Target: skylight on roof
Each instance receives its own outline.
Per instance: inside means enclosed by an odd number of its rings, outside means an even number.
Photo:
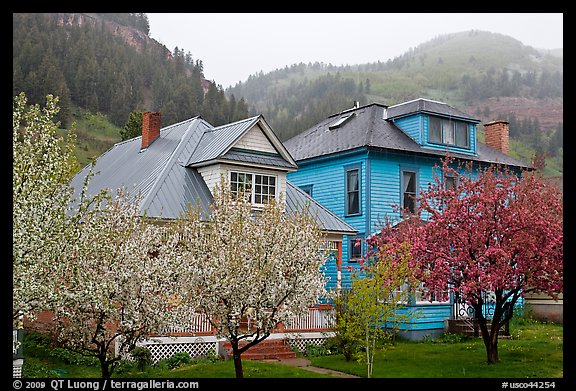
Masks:
[[[341,117],[336,121],[330,125],[329,126],[329,130],[334,129],[339,127],[342,125],[352,117],[356,114],[355,113],[351,113],[351,114]]]

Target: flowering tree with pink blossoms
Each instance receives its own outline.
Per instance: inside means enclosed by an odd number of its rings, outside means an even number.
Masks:
[[[394,251],[407,242],[410,246],[412,267],[416,278],[423,283],[424,293],[427,297],[445,298],[449,292],[456,293],[472,307],[485,345],[489,365],[498,362],[498,336],[501,329],[512,317],[514,306],[525,293],[535,291],[545,293],[555,299],[563,290],[563,198],[559,190],[543,182],[539,172],[526,170],[518,176],[505,167],[493,166],[477,169],[473,175],[471,165],[455,166],[452,158],[443,159],[441,172],[427,188],[419,193],[417,214],[394,226],[387,224],[371,244],[382,251]],[[493,316],[490,323],[483,310],[488,294],[494,307]],[[449,176],[457,178],[455,186],[445,187],[443,179]]]

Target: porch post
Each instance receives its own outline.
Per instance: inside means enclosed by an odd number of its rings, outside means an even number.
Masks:
[[[340,291],[342,286],[342,281],[341,283],[342,278],[341,274],[342,266],[342,242],[337,240],[336,244],[337,252],[336,256],[337,276],[337,290]]]

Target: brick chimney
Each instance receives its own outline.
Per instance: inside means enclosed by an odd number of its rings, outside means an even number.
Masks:
[[[485,144],[490,147],[500,151],[506,154],[510,153],[509,152],[509,122],[501,120],[497,120],[484,124],[485,140]]]
[[[160,133],[161,119],[161,112],[144,112],[142,120],[142,138],[141,149],[146,149],[155,139],[159,137]]]

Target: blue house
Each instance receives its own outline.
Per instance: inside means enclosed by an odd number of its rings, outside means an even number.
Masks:
[[[330,288],[341,286],[345,288],[350,284],[350,270],[355,268],[366,249],[362,240],[379,231],[385,218],[399,221],[403,219],[398,205],[415,212],[418,193],[434,180],[435,168],[448,153],[460,161],[470,161],[477,167],[498,163],[520,170],[528,167],[508,155],[508,122],[494,121],[484,125],[486,144],[477,141],[477,126],[480,121],[444,103],[425,99],[418,99],[391,106],[374,103],[362,107],[355,103],[354,107],[329,117],[287,141],[284,144],[298,165],[298,170],[287,173],[288,179],[357,230],[358,234],[346,236],[342,243],[342,262],[329,265],[326,272],[331,278]],[[408,338],[419,339],[425,336],[436,336],[444,330],[444,321],[452,316],[453,307],[451,302],[430,302],[416,299],[412,306],[421,310],[418,318],[400,329]],[[360,238],[363,246],[353,246]],[[450,185],[451,178],[445,178],[446,184]]]

